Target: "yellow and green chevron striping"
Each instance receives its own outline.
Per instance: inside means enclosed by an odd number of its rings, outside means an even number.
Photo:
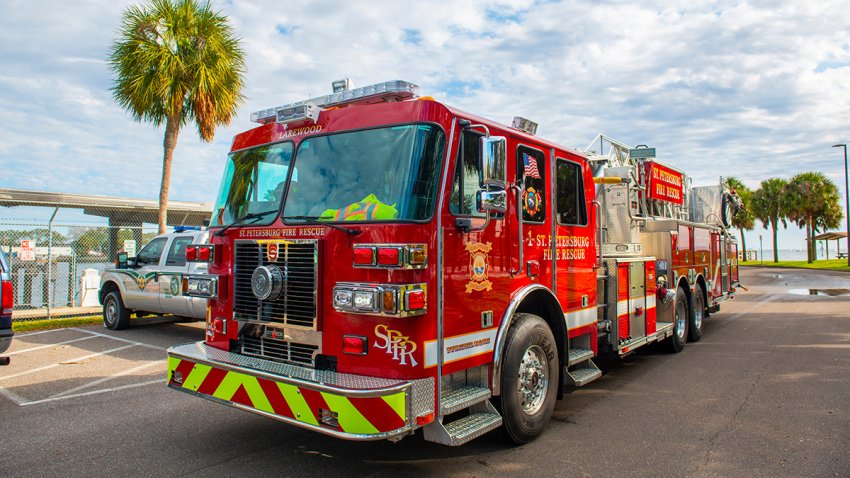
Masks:
[[[169,384],[174,387],[235,403],[258,410],[319,427],[319,409],[336,412],[340,430],[349,434],[368,435],[390,432],[404,427],[407,421],[405,392],[397,392],[389,395],[364,398],[350,397],[340,394],[319,391],[286,383],[273,381],[238,372],[223,370],[187,360],[168,356]],[[175,381],[175,374],[180,378]]]

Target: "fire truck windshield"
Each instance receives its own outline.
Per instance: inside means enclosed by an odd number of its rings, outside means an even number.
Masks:
[[[278,215],[269,213],[279,211],[281,201],[292,157],[293,147],[292,142],[284,142],[241,151],[231,154],[228,158],[220,190],[217,196],[210,226],[224,226],[236,223],[252,216],[251,224],[270,224]],[[297,171],[293,171],[293,181],[297,180]]]
[[[316,136],[303,140],[298,148],[294,165],[295,169],[288,191],[284,209],[284,221],[298,223],[298,217],[313,217],[319,221],[345,222],[360,221],[421,221],[430,219],[434,212],[440,166],[445,146],[445,134],[438,126],[427,124],[413,124]]]

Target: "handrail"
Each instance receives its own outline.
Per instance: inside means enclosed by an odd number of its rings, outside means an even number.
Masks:
[[[597,231],[597,235],[598,261],[594,268],[598,269],[602,267],[603,259],[602,237],[601,210],[601,203],[595,199],[590,202],[595,206],[596,212],[597,226],[596,224]]]
[[[511,267],[510,275],[514,276],[520,273],[523,269],[523,263],[524,257],[523,253],[524,247],[522,210],[521,195],[522,189],[516,184],[511,184],[510,189],[515,192],[515,197],[517,208],[517,213],[518,229],[519,241],[518,245],[519,247],[518,268],[515,272]]]

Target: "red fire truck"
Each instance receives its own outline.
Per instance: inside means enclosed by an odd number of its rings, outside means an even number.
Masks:
[[[602,353],[622,357],[645,345],[662,341],[675,353],[702,335],[703,319],[734,293],[737,284],[736,243],[726,229],[736,202],[722,187],[692,188],[686,174],[655,159],[654,148],[633,148],[601,135],[585,150],[570,149],[535,136],[536,125],[518,117],[511,128],[417,94],[418,86],[398,80],[354,89],[342,80],[333,94],[254,113],[258,126],[235,137],[212,214],[210,243],[188,247],[187,260],[209,262],[208,274],[184,278],[184,293],[209,299],[205,340],[168,349],[168,384],[171,388],[332,436],[353,440],[400,439],[421,427],[426,440],[457,446],[497,428],[517,444],[531,441],[544,430],[556,402],[571,387],[583,386],[602,376],[593,359]]]

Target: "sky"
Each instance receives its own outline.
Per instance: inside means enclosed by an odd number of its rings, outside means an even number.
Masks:
[[[529,0],[381,1],[215,1],[212,6],[228,16],[246,54],[245,101],[231,125],[217,129],[213,143],[202,143],[193,127],[182,130],[175,154],[170,199],[205,202],[213,201],[233,135],[251,128],[250,112],[329,93],[331,81],[348,76],[357,87],[400,78],[420,85],[420,92],[462,109],[509,125],[515,115],[539,122],[538,135],[571,147],[586,147],[599,132],[631,145],[644,144],[657,148],[659,159],[685,170],[697,185],[716,184],[720,177],[735,176],[754,189],[767,177],[788,178],[803,171],[820,171],[837,184],[844,200],[843,152],[832,144],[850,142],[850,0],[840,1],[533,1]],[[161,176],[163,130],[134,120],[111,99],[113,76],[106,61],[124,10],[134,2],[115,0],[45,1],[0,0],[0,168],[0,187],[157,199]],[[779,248],[803,248],[804,234],[794,227],[780,232]],[[759,225],[746,237],[750,249],[762,234],[767,249],[771,234]]]

